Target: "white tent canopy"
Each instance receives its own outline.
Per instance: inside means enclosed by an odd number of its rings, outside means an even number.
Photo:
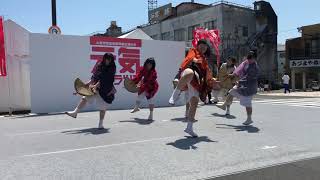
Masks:
[[[124,38],[137,39],[149,40],[153,40],[152,38],[143,31],[140,29],[138,28],[128,33],[118,37],[120,38]]]

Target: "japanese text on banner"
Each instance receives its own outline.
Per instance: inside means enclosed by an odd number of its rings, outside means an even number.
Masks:
[[[96,61],[97,61],[96,66],[99,61],[101,61],[105,53],[111,53],[114,55],[117,68],[117,72],[115,78],[115,85],[121,84],[125,77],[133,79],[141,68],[140,59],[141,55],[141,51],[142,41],[134,39],[125,39],[105,37],[100,37],[92,36],[90,38],[91,52],[90,59]]]

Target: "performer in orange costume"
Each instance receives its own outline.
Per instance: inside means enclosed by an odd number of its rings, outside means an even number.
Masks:
[[[182,91],[186,92],[187,107],[187,114],[188,124],[185,132],[194,137],[198,136],[193,130],[193,123],[196,121],[195,118],[196,111],[199,100],[199,98],[204,102],[206,101],[206,97],[209,91],[211,91],[212,85],[212,73],[208,65],[206,58],[210,52],[210,47],[205,40],[200,40],[197,44],[197,48],[191,48],[188,53],[187,57],[184,60],[180,67],[180,71],[181,73],[179,82],[172,95],[169,101],[170,104],[174,105],[177,100],[178,100],[180,96]]]

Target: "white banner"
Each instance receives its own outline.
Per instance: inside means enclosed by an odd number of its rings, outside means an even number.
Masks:
[[[185,47],[185,42],[179,42],[160,41],[150,40],[141,40],[78,36],[55,35],[39,34],[31,34],[30,40],[31,60],[31,111],[37,113],[58,112],[72,110],[80,100],[80,96],[73,96],[74,89],[73,85],[74,79],[78,77],[84,81],[90,80],[92,69],[97,61],[101,59],[103,54],[107,52],[113,53],[116,57],[117,73],[115,79],[115,85],[117,92],[115,99],[110,108],[113,109],[125,109],[132,108],[138,95],[127,92],[123,87],[123,78],[127,77],[131,78],[135,76],[136,72],[148,57],[154,57],[156,61],[156,69],[158,73],[159,90],[155,97],[156,106],[167,106],[169,98],[173,90],[172,81],[184,57]],[[95,106],[88,106],[87,110],[96,110]]]

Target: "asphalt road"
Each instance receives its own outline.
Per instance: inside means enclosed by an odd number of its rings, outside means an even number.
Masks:
[[[199,122],[195,124],[195,130],[201,136],[195,139],[186,137],[183,131],[186,125],[183,118],[185,107],[157,108],[154,115],[155,121],[150,123],[143,119],[148,117],[148,110],[143,110],[135,114],[130,114],[128,110],[110,111],[105,122],[105,130],[100,131],[95,128],[98,122],[98,112],[81,113],[76,120],[64,115],[0,117],[0,180],[19,179],[27,180],[32,179],[73,179],[77,180],[86,179],[108,179],[112,180],[127,179],[139,180],[144,179],[154,180],[159,179],[200,179],[218,176],[296,160],[320,156],[320,117],[320,98],[305,99],[258,99],[254,104],[253,126],[246,127],[241,125],[245,118],[244,109],[236,102],[232,108],[232,116],[224,117],[222,111],[213,106],[200,106],[197,118]]]

